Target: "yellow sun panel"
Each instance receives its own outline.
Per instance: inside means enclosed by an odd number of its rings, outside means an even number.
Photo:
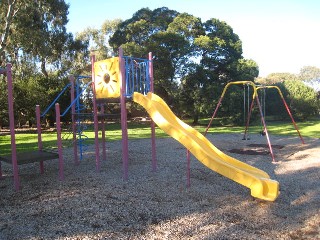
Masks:
[[[120,72],[119,57],[114,57],[108,59],[96,62],[94,64],[95,85],[96,97],[97,99],[106,98],[115,98],[120,97]]]

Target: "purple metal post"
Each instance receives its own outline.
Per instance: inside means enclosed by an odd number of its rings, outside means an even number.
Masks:
[[[37,126],[38,142],[38,150],[41,151],[42,151],[43,147],[42,143],[41,128],[41,119],[40,106],[38,105],[36,105],[36,122]],[[40,161],[40,173],[43,174],[44,172],[44,161]]]
[[[8,102],[9,120],[11,139],[11,148],[13,172],[14,178],[14,182],[15,190],[19,191],[20,187],[20,181],[18,171],[17,155],[16,150],[15,131],[14,118],[13,89],[12,74],[11,69],[11,65],[10,63],[6,65],[7,70],[7,74],[8,94]]]
[[[120,75],[120,96],[121,114],[121,118],[122,138],[122,150],[123,170],[123,179],[126,180],[128,179],[128,141],[127,120],[127,114],[125,97],[126,91],[126,86],[125,69],[125,65],[123,57],[123,49],[119,47],[119,55]]]
[[[74,76],[70,76],[69,78],[71,85],[70,93],[71,97],[71,102],[72,106],[71,108],[72,124],[73,139],[73,143],[74,161],[75,165],[79,165],[78,151],[77,146],[77,129],[75,115],[76,111],[75,110],[75,104],[72,104],[74,102],[75,96],[75,78]]]
[[[101,120],[102,128],[102,143],[103,153],[102,151],[103,160],[106,161],[106,147],[105,132],[105,122],[104,117],[103,115]],[[104,115],[104,106],[105,105],[101,104],[101,114]]]
[[[96,164],[96,171],[99,172],[101,167],[100,162],[99,143],[99,138],[98,134],[99,130],[98,121],[97,104],[96,100],[95,81],[95,76],[94,67],[95,59],[95,55],[92,55],[91,59],[92,65],[92,80],[93,98],[93,106],[94,122],[95,140],[95,146]]]
[[[62,149],[62,145],[61,130],[60,113],[60,108],[59,103],[56,103],[55,106],[56,116],[56,120],[57,138],[57,143],[59,159],[59,180],[64,180],[64,163]]]
[[[0,179],[3,179],[2,170],[1,160],[0,162]],[[0,74],[5,74],[6,73],[6,69],[0,68]]]
[[[155,139],[156,139],[155,132],[155,124],[153,120],[151,120],[151,132],[152,150],[152,171],[156,171],[157,169],[156,148],[156,144]],[[149,60],[149,69],[150,87],[150,92],[154,93],[154,82],[153,69],[152,54],[150,51],[148,56]]]

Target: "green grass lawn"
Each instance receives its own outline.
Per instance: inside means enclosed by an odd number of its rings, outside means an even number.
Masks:
[[[21,152],[26,151],[32,151],[37,149],[37,133],[18,133],[16,136],[17,151]],[[268,122],[267,126],[269,134],[274,135],[282,135],[297,136],[297,132],[291,122]],[[132,123],[128,122],[128,133],[129,139],[135,139],[150,138],[150,123]],[[313,121],[298,122],[297,124],[303,137],[308,137],[319,138],[320,134],[320,120],[311,120]],[[107,141],[121,140],[121,127],[119,123],[106,124],[106,137]],[[244,126],[218,126],[215,124],[209,129],[209,133],[240,133],[244,131]],[[42,134],[43,146],[46,148],[56,148],[57,141],[56,140],[56,132],[48,132]],[[11,150],[10,135],[0,136],[0,155],[10,154]],[[94,144],[94,134],[92,125],[89,125],[87,130],[83,133],[87,137],[86,144]],[[202,133],[203,133],[209,120],[205,120],[201,121],[201,125],[193,127]],[[64,133],[63,135],[66,140],[64,140],[64,146],[72,146],[72,136]],[[258,133],[262,130],[260,125],[250,126],[249,133]],[[156,130],[156,137],[159,138],[170,137],[157,127]],[[190,123],[187,119],[186,123]],[[99,135],[101,138],[101,131]]]

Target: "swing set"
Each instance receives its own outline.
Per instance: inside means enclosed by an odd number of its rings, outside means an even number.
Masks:
[[[266,124],[265,117],[265,103],[266,89],[274,89],[278,90],[278,92],[287,111],[298,134],[301,140],[302,144],[304,144],[304,141],[296,124],[288,106],[286,102],[280,89],[276,86],[256,86],[253,82],[249,81],[237,81],[233,82],[230,82],[225,86],[223,90],[220,98],[212,116],[206,129],[204,135],[206,135],[211,126],[212,122],[215,117],[225,95],[228,88],[233,85],[243,85],[243,105],[245,128],[244,133],[243,140],[250,140],[249,136],[248,136],[250,120],[254,105],[255,101],[258,107],[262,125],[263,125],[263,129],[261,133],[266,136],[267,141],[271,157],[272,157],[272,162],[276,162]],[[263,90],[264,92],[263,98],[259,99],[258,90]],[[253,92],[251,104],[250,103],[250,87],[252,87]],[[263,105],[261,103],[263,99]]]

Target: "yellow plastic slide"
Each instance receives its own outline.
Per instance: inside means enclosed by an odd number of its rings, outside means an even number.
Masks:
[[[269,201],[273,201],[279,196],[279,183],[276,181],[271,179],[267,173],[259,169],[240,161],[225,154],[218,149],[204,136],[196,130],[182,121],[173,113],[165,102],[158,96],[150,92],[146,96],[142,94],[135,92],[133,96],[133,100],[143,106],[148,112],[155,123],[168,134],[185,146],[199,161],[212,170],[246,187],[250,188],[252,196],[258,198]]]

